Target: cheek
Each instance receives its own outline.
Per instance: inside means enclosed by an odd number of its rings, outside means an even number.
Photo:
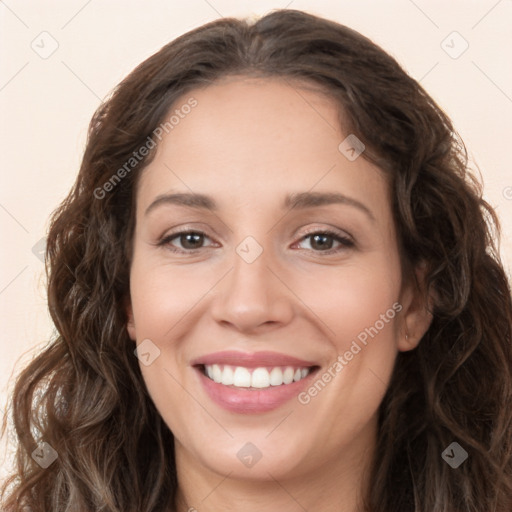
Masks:
[[[131,273],[131,298],[136,329],[137,340],[148,338],[162,341],[171,335],[175,326],[183,322],[203,298],[214,286],[218,278],[211,270],[196,268],[193,271],[184,266],[146,265],[138,265],[135,261]]]
[[[376,410],[384,394],[391,376],[397,352],[398,319],[402,308],[398,301],[400,294],[400,266],[391,258],[374,258],[354,264],[335,268],[325,268],[322,275],[310,276],[310,282],[301,291],[304,301],[323,325],[326,338],[330,340],[331,352],[329,366],[316,378],[326,383],[316,382],[300,399],[300,403],[308,404],[319,418],[330,414],[334,417],[342,416],[353,425],[360,425]],[[329,283],[321,288],[318,282]]]
[[[401,309],[399,302],[399,281],[394,270],[385,265],[362,268],[348,267],[329,274],[329,287],[309,293],[307,304],[325,327],[324,332],[330,341],[331,351],[330,362],[303,393],[298,397],[311,426],[311,432],[324,432],[326,439],[350,439],[358,433],[376,412],[386,392],[397,355],[396,340],[398,320]]]
[[[194,330],[197,319],[197,314],[203,310],[207,294],[215,285],[219,278],[217,274],[210,269],[196,267],[193,271],[185,266],[155,264],[150,258],[134,259],[131,274],[131,296],[137,344],[152,342],[148,346],[152,356],[151,364],[146,365],[142,360],[139,364],[143,378],[149,393],[158,410],[172,430],[179,432],[186,429],[187,419],[169,411],[188,410],[191,404],[190,396],[181,384],[187,377],[186,372],[188,371],[186,354],[188,343],[187,335]]]
[[[393,305],[398,301],[400,288],[399,268],[377,260],[372,262],[320,269],[306,279],[296,283],[297,294],[304,302],[317,318],[321,320],[326,329],[326,333],[333,341],[339,352],[347,350],[351,341],[359,336],[364,339],[365,332],[376,324],[379,331],[383,334],[391,334],[389,327],[394,325],[398,307]]]

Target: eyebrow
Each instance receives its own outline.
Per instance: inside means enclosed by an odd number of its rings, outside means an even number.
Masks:
[[[342,204],[354,207],[365,213],[372,221],[375,221],[375,217],[372,212],[366,205],[355,199],[339,193],[302,192],[300,193],[293,193],[286,196],[283,206],[286,209],[303,209],[334,204]],[[179,205],[193,208],[206,209],[214,211],[218,209],[216,202],[210,197],[206,195],[197,193],[173,193],[159,195],[155,199],[148,207],[145,212],[145,216],[161,205]]]
[[[144,214],[147,215],[156,208],[162,205],[171,204],[203,209],[216,210],[217,206],[213,199],[203,194],[193,193],[175,193],[171,194],[164,194],[157,196],[155,200],[149,205]]]
[[[366,205],[355,199],[340,193],[301,192],[288,195],[285,200],[284,207],[291,209],[302,209],[333,204],[342,204],[354,207],[365,213],[372,221],[375,221],[375,217],[370,209]]]

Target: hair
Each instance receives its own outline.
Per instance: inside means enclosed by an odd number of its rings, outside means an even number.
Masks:
[[[483,197],[480,183],[471,172],[467,152],[448,117],[391,56],[358,32],[337,23],[295,10],[276,10],[253,23],[233,18],[216,20],[178,37],[133,70],[98,108],[90,124],[86,148],[76,182],[66,199],[52,215],[46,250],[49,309],[58,334],[17,376],[10,405],[17,442],[16,471],[2,486],[3,511],[104,512],[154,512],[172,509],[178,484],[173,449],[173,435],[157,411],[147,391],[126,327],[137,178],[154,155],[153,150],[107,190],[106,185],[165,120],[176,100],[225,77],[240,75],[282,79],[294,87],[301,82],[319,86],[340,105],[340,125],[365,143],[363,157],[376,164],[389,179],[393,212],[404,269],[425,263],[425,297],[429,296],[433,321],[416,350],[398,353],[389,388],[380,406],[378,437],[363,510],[374,512],[503,512],[512,510],[512,304],[510,287],[499,256],[499,220]],[[444,461],[441,454],[455,440],[469,453],[469,458],[455,470]],[[30,456],[43,440],[57,452],[58,458],[44,470]]]

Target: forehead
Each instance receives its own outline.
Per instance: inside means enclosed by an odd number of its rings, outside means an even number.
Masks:
[[[175,114],[175,123],[158,145],[155,158],[144,171],[139,186],[138,199],[145,204],[154,196],[172,189],[213,194],[221,198],[241,201],[233,196],[234,190],[246,200],[265,201],[270,197],[308,190],[337,191],[353,195],[360,198],[365,195],[372,201],[382,201],[386,195],[387,185],[382,172],[363,158],[350,161],[340,149],[340,145],[349,134],[342,132],[340,108],[334,99],[314,86],[285,79],[229,77],[206,87],[194,90],[176,100],[167,117]],[[182,106],[191,103],[192,98],[195,103],[195,107],[181,110]]]

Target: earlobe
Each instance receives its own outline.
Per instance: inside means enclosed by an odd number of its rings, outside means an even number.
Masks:
[[[431,312],[432,298],[427,295],[425,279],[426,271],[426,265],[421,265],[416,268],[415,275],[416,279],[411,279],[406,286],[406,290],[402,293],[403,304],[402,325],[399,334],[398,344],[397,348],[401,351],[408,351],[416,348],[432,323],[433,317]]]
[[[413,327],[409,330],[407,330],[399,335],[398,346],[398,350],[403,351],[409,351],[414,349],[417,347],[430,326],[432,320],[432,316],[426,309],[421,314],[417,315],[413,318],[406,319],[407,324],[411,323]]]
[[[126,328],[129,336],[132,341],[136,341],[136,333],[135,324],[131,302],[127,301],[125,308],[127,319]]]

